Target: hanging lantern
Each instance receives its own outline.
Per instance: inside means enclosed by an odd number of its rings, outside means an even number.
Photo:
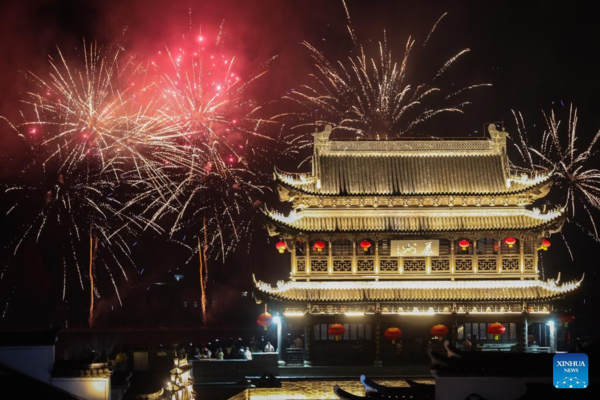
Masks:
[[[446,326],[441,324],[437,324],[431,328],[431,336],[436,337],[441,341],[443,337],[447,335],[449,331],[447,327]]]
[[[265,331],[267,331],[269,326],[273,325],[273,317],[270,313],[265,310],[265,312],[259,315],[257,319],[257,324],[263,327]]]
[[[338,341],[340,336],[344,335],[346,330],[344,326],[340,324],[337,323],[332,325],[328,327],[328,333],[330,336],[334,336],[335,340]]]
[[[287,247],[286,243],[282,240],[276,244],[276,247],[280,254],[283,254],[287,248]]]
[[[512,248],[516,243],[516,239],[513,237],[508,237],[504,239],[505,244],[507,244],[509,248]]]
[[[549,240],[545,239],[544,239],[541,244],[541,245],[538,249],[538,250],[542,250],[547,251],[550,246],[551,246],[551,242]]]
[[[499,340],[499,336],[505,333],[506,329],[505,326],[499,323],[494,323],[489,325],[487,330],[489,334],[494,336],[494,340]]]
[[[464,240],[464,239],[459,242],[459,245],[463,251],[466,251],[469,246],[470,246],[470,242],[468,240]]]
[[[391,327],[387,329],[386,329],[384,333],[385,338],[389,340],[391,340],[392,344],[395,344],[395,341],[399,339],[402,335],[402,331],[399,328],[395,327]]]
[[[325,242],[321,241],[316,241],[313,246],[317,251],[317,252],[321,252],[325,247]]]
[[[365,239],[360,242],[360,247],[364,250],[362,251],[367,252],[370,248],[372,245],[370,241]]]
[[[558,322],[562,324],[566,328],[568,327],[569,323],[573,323],[575,319],[575,317],[572,313],[564,311],[560,311],[557,316]]]

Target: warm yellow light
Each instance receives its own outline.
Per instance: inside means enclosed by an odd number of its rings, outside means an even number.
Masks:
[[[284,312],[283,315],[287,317],[300,317],[304,315],[304,313],[302,312]]]
[[[362,312],[346,312],[345,315],[348,316],[364,316],[364,313]]]

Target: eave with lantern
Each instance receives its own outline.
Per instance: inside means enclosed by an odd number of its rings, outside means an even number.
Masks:
[[[292,203],[292,211],[286,215],[269,208],[264,209],[269,234],[277,240],[276,250],[283,248],[282,264],[291,258],[290,280],[273,285],[254,278],[256,300],[278,305],[283,317],[302,318],[308,324],[342,318],[341,322],[359,319],[370,321],[373,331],[384,324],[403,326],[402,319],[425,314],[439,317],[435,325],[445,326],[450,332],[445,336],[456,344],[461,340],[459,331],[476,318],[492,325],[501,314],[509,332],[499,342],[516,340],[526,349],[526,326],[546,320],[555,308],[555,302],[578,288],[582,280],[561,283],[559,278],[540,280],[539,251],[551,251],[551,242],[566,220],[565,209],[539,211],[534,203],[547,195],[553,183],[553,174],[527,176],[514,174],[510,169],[506,153],[506,133],[490,129],[490,138],[481,140],[339,141],[330,139],[330,129],[315,133],[312,172],[290,173],[276,170],[274,176],[280,200]],[[383,337],[383,330],[378,328],[377,341]]]

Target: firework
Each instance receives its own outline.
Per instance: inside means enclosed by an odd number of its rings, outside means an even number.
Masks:
[[[67,268],[74,264],[77,274],[79,287],[84,290],[84,280],[90,280],[91,301],[90,322],[93,314],[93,297],[101,295],[93,277],[98,273],[108,275],[120,301],[114,269],[127,280],[126,264],[132,264],[127,238],[144,225],[159,229],[136,214],[123,212],[123,198],[127,198],[127,187],[139,187],[147,181],[147,171],[155,170],[154,161],[148,165],[139,149],[146,149],[139,143],[146,143],[148,139],[139,135],[141,129],[131,129],[132,119],[141,113],[136,111],[134,81],[140,69],[129,59],[123,62],[120,50],[102,49],[93,44],[88,47],[85,42],[82,67],[72,67],[58,49],[59,63],[50,58],[51,71],[46,79],[32,73],[28,74],[37,90],[26,93],[22,123],[11,126],[28,145],[31,162],[19,179],[28,183],[33,175],[37,183],[9,185],[5,188],[5,195],[12,205],[5,216],[16,235],[9,248],[13,256],[17,254],[26,240],[32,239],[36,242],[60,240],[58,252],[63,254],[63,282],[62,301],[67,297]],[[89,269],[81,268],[82,250],[88,241],[88,231],[90,244]],[[145,174],[124,173],[135,166]]]
[[[598,231],[591,213],[600,209],[600,170],[593,167],[594,157],[598,151],[595,147],[600,137],[600,131],[596,133],[587,145],[583,144],[577,134],[578,116],[577,109],[570,105],[566,124],[558,119],[554,110],[543,114],[545,122],[545,128],[538,144],[530,143],[528,132],[523,115],[519,112],[513,111],[517,127],[518,138],[514,142],[516,148],[520,155],[521,165],[513,165],[516,170],[530,175],[543,174],[552,174],[558,189],[558,205],[566,207],[570,222],[575,222],[575,215],[582,212],[589,218],[594,240],[598,241]]]
[[[348,29],[354,46],[346,60],[330,60],[313,45],[305,41],[302,45],[307,48],[314,62],[315,72],[310,75],[311,83],[291,92],[283,98],[297,105],[302,111],[276,115],[274,119],[290,119],[296,121],[294,129],[329,124],[336,131],[349,133],[352,138],[367,137],[383,139],[403,135],[418,134],[417,128],[424,122],[438,115],[446,113],[463,113],[463,109],[471,103],[460,99],[462,93],[476,88],[490,86],[490,84],[474,84],[447,92],[439,83],[451,68],[470,49],[463,49],[440,66],[428,83],[414,84],[413,78],[409,73],[417,41],[410,36],[401,50],[403,54],[398,62],[384,30],[383,38],[379,43],[376,56],[371,57],[365,47],[361,45],[351,24],[348,10],[344,2],[348,23]],[[435,24],[423,44],[425,46],[445,14]]]
[[[180,231],[192,228],[208,237],[208,247],[223,256],[235,247],[244,228],[243,213],[255,207],[256,197],[264,191],[264,178],[269,174],[257,167],[257,162],[266,160],[267,144],[275,141],[261,132],[265,121],[255,116],[261,108],[247,98],[247,87],[265,74],[265,69],[249,76],[239,74],[235,57],[225,49],[222,27],[213,43],[200,32],[190,35],[179,45],[172,48],[167,46],[156,54],[151,63],[154,98],[160,99],[154,111],[162,126],[159,134],[152,137],[162,143],[161,152],[156,154],[162,158],[161,174],[166,178],[154,187],[156,192],[150,207],[152,211],[151,221],[158,221],[173,213],[176,217],[169,230],[171,237]]]

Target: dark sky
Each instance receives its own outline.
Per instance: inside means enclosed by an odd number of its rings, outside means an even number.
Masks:
[[[415,68],[437,65],[466,46],[473,51],[454,68],[457,82],[492,82],[493,88],[481,91],[472,98],[474,104],[458,122],[437,127],[455,136],[480,132],[485,122],[506,120],[508,130],[514,129],[510,109],[521,110],[531,122],[540,124],[540,110],[554,106],[560,109],[574,103],[580,110],[580,134],[584,142],[600,128],[600,81],[597,77],[600,66],[598,51],[600,37],[595,10],[592,3],[538,1],[518,2],[450,1],[365,1],[347,0],[348,5],[358,36],[367,47],[376,43],[384,29],[399,55],[410,33],[421,41],[443,12],[449,12],[433,38],[429,54],[415,62]],[[332,58],[346,54],[348,49],[345,14],[341,2],[315,0],[293,1],[276,0],[164,1],[145,0],[135,1],[108,0],[100,1],[33,1],[4,3],[0,10],[0,115],[17,119],[19,93],[29,86],[20,71],[29,70],[44,74],[47,69],[47,54],[54,55],[57,45],[68,54],[75,54],[83,39],[104,44],[119,43],[132,52],[150,54],[188,31],[191,8],[193,25],[214,33],[223,19],[229,48],[237,54],[242,65],[255,65],[275,55],[279,57],[254,94],[264,101],[276,99],[292,88],[305,82],[312,63],[300,41],[308,40]],[[251,256],[254,262],[248,263],[246,253],[234,255],[215,277],[214,288],[231,287],[241,290],[250,289],[250,272],[273,281],[286,277],[289,271],[287,263],[281,263],[264,231],[257,231],[252,239]],[[576,299],[578,309],[583,312],[597,304],[597,298],[589,288],[598,281],[595,270],[600,247],[574,228],[568,232],[576,257],[575,262],[571,262],[564,247],[556,239],[552,259],[545,260],[548,276],[554,276],[559,269],[567,279],[574,279],[587,272],[585,289]],[[0,123],[0,155],[15,152],[18,147],[4,124]],[[4,162],[0,166],[0,178],[8,180],[16,173],[14,165]],[[159,276],[167,267],[160,266],[154,272]]]

